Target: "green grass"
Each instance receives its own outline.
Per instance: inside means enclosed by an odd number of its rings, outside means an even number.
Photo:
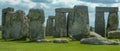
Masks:
[[[33,42],[19,41],[5,41],[1,39],[0,40],[0,51],[120,51],[120,45],[92,45],[80,44],[80,42],[78,41],[70,41],[69,43],[63,44],[49,43],[43,43]],[[54,39],[52,37],[48,37],[45,39]]]

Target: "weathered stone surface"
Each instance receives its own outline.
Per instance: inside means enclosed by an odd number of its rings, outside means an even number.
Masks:
[[[72,27],[71,34],[72,38],[74,38],[76,40],[80,40],[82,38],[87,36],[88,34],[89,36],[90,31],[89,22],[88,11],[88,7],[86,6],[78,6],[80,5],[74,7],[74,15],[75,19],[73,24]]]
[[[73,41],[80,38],[80,39],[84,38],[95,37],[104,38],[102,36],[96,33],[91,31],[89,35],[87,36],[85,36],[77,35],[73,37],[74,36],[70,36],[70,37]],[[78,38],[78,36],[79,36],[79,37]]]
[[[66,39],[57,39],[53,40],[53,43],[68,43],[68,40]]]
[[[72,30],[72,26],[75,20],[74,13],[74,11],[73,8],[71,12],[68,12],[67,21],[67,34],[68,36],[71,35]]]
[[[25,30],[24,25],[25,24],[23,24],[25,20],[24,21],[25,15],[25,13],[21,10],[17,10],[14,14],[12,18],[12,35],[11,35],[14,40],[25,40],[26,38],[25,39],[26,35],[25,33],[24,35],[24,31],[22,31],[24,27]]]
[[[83,44],[87,44],[100,45],[119,45],[120,43],[120,42],[115,42],[117,41],[110,40],[103,38],[91,37],[89,38],[84,38],[79,41]]]
[[[54,37],[58,37],[67,36],[66,21],[66,14],[61,12],[56,12],[55,21],[55,25],[56,27],[55,26],[56,30],[55,28],[56,32],[54,36]]]
[[[21,32],[23,39],[26,39],[28,37],[29,33],[29,21],[28,17],[24,16],[22,19],[22,32]]]
[[[95,17],[96,15],[95,20],[95,32],[103,36],[105,36],[105,21],[104,16],[104,12],[96,12]]]
[[[100,12],[98,11],[102,12],[100,11],[105,12],[118,12],[118,7],[96,7],[97,10],[96,11]]]
[[[104,38],[102,36],[96,33],[91,31],[88,37],[93,37]]]
[[[54,20],[55,17],[53,16],[49,16],[47,20],[46,30],[45,34],[47,35],[45,36],[50,36],[54,35],[55,27],[54,22],[55,18]]]
[[[119,22],[118,16],[118,12],[110,12],[108,18],[107,29],[108,33],[110,31],[118,30]]]
[[[66,13],[68,13],[71,12],[69,13],[73,12],[73,9],[71,8],[59,8],[55,9],[56,13],[55,20],[55,24],[56,28],[55,26],[56,32],[54,36],[55,37],[68,36],[68,32],[67,34],[68,30],[67,31],[68,27],[67,28],[68,25],[67,24],[68,20],[67,22],[68,18],[66,18],[66,14],[67,15]]]
[[[46,42],[51,43],[52,41],[52,40],[40,39],[41,40],[37,40],[37,42]]]
[[[118,11],[118,7],[96,7],[96,12],[95,25],[95,32],[103,36],[105,36],[105,33],[108,33],[109,29],[111,29],[112,28],[112,30],[114,26],[114,29],[116,29],[118,25],[116,24],[118,24],[118,20],[117,19],[118,15],[117,13]],[[105,29],[105,25],[104,12],[110,12],[107,25],[107,30]],[[110,22],[114,20],[113,19],[115,20],[116,20],[113,24],[113,22]],[[110,18],[114,18],[112,19]],[[110,25],[111,23],[112,25]],[[114,23],[115,25],[113,25]],[[109,21],[109,19],[110,19],[110,20]],[[107,35],[106,34],[106,36],[107,36]],[[111,27],[111,28],[110,28],[110,27]]]
[[[10,39],[11,39],[12,29],[12,18],[14,14],[13,12],[10,12],[6,14],[6,18],[4,24],[5,22],[4,29],[5,29],[4,32],[5,33],[4,36],[5,40]]]
[[[10,38],[10,35],[9,35],[10,31],[9,31],[10,30],[10,26],[12,25],[10,23],[11,23],[10,19],[11,19],[11,16],[9,12],[14,12],[14,9],[10,7],[6,8],[2,10],[2,37],[3,39],[9,39]],[[9,29],[9,30],[6,29]],[[6,27],[6,26],[8,26]],[[7,13],[8,13],[8,14]],[[6,14],[7,14],[7,15]],[[10,16],[9,16],[10,15]],[[8,17],[8,18],[7,17]],[[6,20],[7,19],[7,20]],[[6,21],[7,21],[7,22]],[[9,24],[10,24],[10,25]]]
[[[80,40],[80,43],[84,44],[88,44],[99,45],[116,45],[120,44],[120,42],[118,42],[111,40],[105,38],[98,34],[94,32],[90,32],[90,34],[88,38],[84,38]]]
[[[29,23],[29,35],[30,41],[36,41],[40,39],[44,39],[44,35],[43,26],[44,20],[45,22],[44,10],[40,9],[30,9],[28,16],[29,20],[30,20]]]
[[[120,38],[120,31],[109,31],[108,34],[108,38]]]
[[[72,12],[72,8],[59,8],[55,9],[56,11],[57,12],[62,12],[67,13],[68,12]]]

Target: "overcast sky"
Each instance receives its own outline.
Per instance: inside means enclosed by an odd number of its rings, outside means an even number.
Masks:
[[[64,7],[65,9],[66,7],[69,8],[73,8],[75,4],[76,5],[84,5],[88,6],[89,10],[90,25],[90,26],[94,26],[95,12],[95,8],[96,6],[105,7],[119,7],[120,9],[120,0],[0,0],[0,25],[1,23],[1,13],[2,9],[8,7],[12,7],[16,10],[19,10],[20,9],[25,11],[27,15],[30,8],[40,8],[44,9],[45,13],[46,20],[48,16],[53,15],[54,17],[55,13],[55,10],[53,9],[58,8]],[[106,19],[108,14],[108,13],[106,13],[105,16]]]

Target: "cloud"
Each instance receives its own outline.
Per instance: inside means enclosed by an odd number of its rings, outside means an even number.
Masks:
[[[82,1],[94,3],[102,3],[106,4],[113,3],[120,3],[120,1],[118,0],[79,0]]]
[[[22,1],[20,0],[1,0],[1,2],[6,3],[4,2],[9,3],[13,5],[18,4]]]
[[[23,0],[2,0],[0,3],[0,8],[3,8],[1,9],[8,7],[12,7],[16,9],[26,9],[24,10],[31,8],[33,8],[36,4],[36,3],[29,1],[31,0],[25,0],[27,1]]]
[[[31,0],[32,2],[43,3],[51,3],[53,1],[49,0]]]

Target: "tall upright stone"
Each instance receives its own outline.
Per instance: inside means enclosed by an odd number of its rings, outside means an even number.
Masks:
[[[7,28],[10,28],[11,24],[10,26],[11,20],[10,22],[11,17],[9,12],[14,12],[14,9],[10,7],[3,9],[2,12],[2,37],[3,39],[7,39],[11,38],[7,30]],[[7,20],[7,24],[6,22]],[[7,14],[7,15],[6,16],[6,14]],[[7,19],[7,17],[8,17],[8,18]]]
[[[66,13],[56,11],[56,15],[55,18],[56,16],[55,21],[56,30],[55,37],[58,37],[67,36],[66,25]]]
[[[14,12],[10,12],[6,14],[6,18],[7,18],[5,21],[5,26],[4,24],[5,28],[4,26],[5,29],[4,34],[5,32],[4,36],[5,34],[5,40],[12,39],[12,35],[11,37],[12,31],[12,17],[14,16]]]
[[[74,7],[74,15],[75,19],[73,24],[72,27],[71,34],[73,35],[71,35],[74,40],[80,40],[80,39],[88,36],[90,32],[89,22],[88,11],[88,7],[87,6],[77,5],[75,6]]]
[[[102,12],[99,11],[99,13],[96,9],[96,13],[95,17],[96,15],[95,20],[95,32],[103,36],[105,36],[105,21],[104,16],[104,12],[100,11]]]
[[[44,39],[44,35],[43,26],[44,20],[45,22],[44,10],[40,9],[30,9],[29,12],[28,17],[30,21],[29,22],[29,35],[30,41],[36,41],[42,39]]]
[[[12,18],[12,35],[11,35],[14,40],[25,40],[26,38],[26,34],[23,34],[23,30],[22,32],[23,28],[24,24],[23,24],[25,16],[25,15],[24,11],[20,10],[17,10],[14,14]]]
[[[52,16],[49,16],[47,20],[46,30],[45,34],[47,35],[45,36],[50,36],[54,35],[55,28],[54,19],[56,17]]]
[[[107,22],[106,35],[108,38],[113,37],[117,35],[118,36],[117,34],[113,34],[110,32],[114,31],[117,32],[119,24],[118,12],[109,12],[108,21]]]
[[[22,31],[21,35],[22,33],[22,38],[25,39],[29,36],[29,20],[27,16],[24,16],[22,19]]]
[[[109,31],[113,31],[118,30],[119,23],[118,12],[110,12],[109,14],[107,26],[107,30]]]
[[[69,37],[72,33],[71,34],[72,30],[72,26],[75,20],[74,13],[74,11],[73,8],[71,12],[68,12],[67,19],[67,34]]]

